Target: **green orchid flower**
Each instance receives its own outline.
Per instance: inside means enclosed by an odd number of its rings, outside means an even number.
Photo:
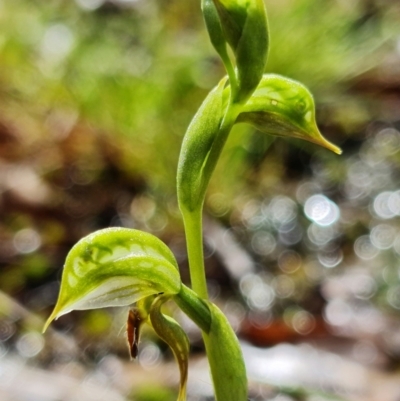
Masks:
[[[341,150],[322,136],[316,125],[314,101],[311,94],[303,84],[277,75],[264,73],[268,52],[269,40],[266,11],[263,0],[202,0],[202,11],[211,42],[224,63],[228,77],[223,78],[205,99],[189,126],[183,141],[178,165],[177,180],[178,201],[184,222],[192,289],[182,283],[176,261],[172,253],[164,243],[150,234],[126,228],[111,228],[98,231],[84,238],[75,245],[67,256],[62,276],[60,292],[55,308],[46,323],[44,329],[55,319],[71,311],[116,306],[128,307],[127,336],[130,355],[133,359],[137,357],[141,330],[144,324],[149,324],[160,338],[171,348],[180,370],[180,385],[178,401],[185,401],[190,346],[187,335],[176,321],[162,312],[162,305],[169,300],[173,301],[202,331],[217,401],[247,401],[247,381],[244,361],[238,340],[225,316],[208,298],[204,265],[202,231],[202,210],[207,187],[229,134],[235,124],[246,122],[265,134],[302,139],[319,145],[339,154]]]
[[[176,294],[180,292],[181,284],[180,276],[174,256],[167,246],[158,239],[150,234],[135,230],[120,228],[108,228],[94,233],[82,239],[72,248],[67,257],[63,272],[58,300],[53,312],[47,321],[44,330],[46,330],[51,321],[73,310],[81,310],[117,306],[129,306],[141,299],[151,295],[162,293],[167,294]]]
[[[272,135],[286,137],[297,138],[311,142],[326,148],[338,154],[342,154],[340,148],[325,139],[319,131],[315,119],[315,107],[312,95],[305,86],[298,82],[285,77],[273,74],[265,74],[249,100],[243,107],[236,121],[250,124],[260,131]]]

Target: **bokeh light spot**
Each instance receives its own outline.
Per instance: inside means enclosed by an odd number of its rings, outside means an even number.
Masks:
[[[315,319],[312,314],[306,311],[302,310],[295,313],[292,318],[292,325],[295,331],[302,335],[306,335],[310,333],[315,329],[316,323]]]
[[[395,228],[387,224],[379,224],[372,229],[370,236],[371,241],[374,246],[379,249],[383,250],[391,248],[393,246],[396,236],[396,232]]]
[[[27,228],[19,231],[14,235],[13,242],[14,247],[19,253],[26,254],[31,253],[37,250],[41,245],[41,238],[38,232],[31,228]]]
[[[145,368],[150,369],[155,367],[160,364],[161,360],[161,353],[160,349],[157,345],[152,342],[146,342],[141,344],[139,351],[138,359],[141,365]]]
[[[248,274],[241,279],[240,284],[240,289],[246,300],[250,308],[254,310],[267,310],[272,304],[275,298],[275,293],[272,287],[267,283],[258,275],[252,274]]]
[[[341,249],[334,249],[336,250],[322,252],[318,253],[318,260],[324,267],[331,268],[338,266],[342,261],[343,259],[343,253]]]
[[[44,339],[42,335],[36,332],[30,332],[25,334],[19,338],[16,344],[16,348],[21,356],[27,358],[31,358],[37,355],[43,349],[44,345]]]
[[[340,216],[339,208],[336,204],[323,195],[314,195],[308,198],[304,206],[304,211],[307,217],[312,221],[321,226],[327,226],[331,225],[337,221]]]
[[[292,278],[291,278],[284,274],[283,274],[276,276],[272,281],[272,286],[278,298],[287,298],[293,295],[293,294],[295,290],[295,284]]]
[[[286,196],[277,196],[272,199],[267,208],[266,213],[268,217],[269,217],[276,227],[278,227],[291,221],[296,218],[297,214],[297,207],[295,202],[290,198]]]
[[[373,259],[375,257],[379,254],[379,249],[377,249],[373,243],[372,243],[369,235],[364,235],[357,238],[357,239],[354,244],[354,250],[357,256],[362,259],[367,260]]]
[[[78,5],[79,6],[83,9],[90,10],[90,11],[94,10],[98,8],[104,4],[105,0],[75,0]]]
[[[300,255],[295,251],[291,250],[288,250],[281,253],[278,259],[278,264],[281,270],[286,273],[293,273],[298,270],[301,266],[302,260]]]
[[[324,315],[326,322],[334,326],[343,326],[349,323],[352,318],[352,312],[350,307],[344,300],[340,299],[334,299],[329,302],[325,308]]]
[[[394,212],[393,211],[389,204],[390,200],[391,197],[393,193],[389,191],[386,191],[381,193],[376,196],[373,202],[373,209],[377,216],[384,219],[389,219],[395,216],[396,213]]]
[[[6,341],[12,337],[15,333],[16,331],[16,327],[14,323],[8,320],[1,320],[0,323],[0,342],[2,342]]]
[[[275,250],[276,246],[276,241],[274,237],[271,233],[263,231],[259,231],[254,234],[252,238],[251,243],[253,249],[257,254],[265,256],[270,254]]]

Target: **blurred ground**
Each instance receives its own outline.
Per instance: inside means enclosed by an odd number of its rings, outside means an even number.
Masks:
[[[207,92],[217,83],[224,71],[208,41],[197,2],[142,0],[56,0],[50,1],[0,0],[0,397],[2,401],[175,400],[177,372],[167,348],[150,331],[144,335],[138,363],[129,362],[124,336],[125,310],[100,310],[64,315],[44,337],[39,331],[56,300],[63,261],[69,249],[83,236],[99,228],[117,225],[142,229],[160,236],[173,250],[182,269],[183,279],[189,281],[182,225],[175,197],[175,173],[181,140],[189,122]],[[205,247],[210,293],[230,319],[242,342],[248,368],[251,399],[274,401],[370,400],[391,401],[400,399],[399,361],[400,351],[400,3],[387,0],[330,1],[307,0],[268,1],[271,47],[267,70],[303,81],[315,95],[319,127],[324,135],[344,149],[340,157],[298,141],[274,140],[243,126],[235,127],[211,185],[205,208]],[[191,336],[193,348],[189,390],[190,401],[212,399],[211,387],[199,333],[188,320],[171,307]]]

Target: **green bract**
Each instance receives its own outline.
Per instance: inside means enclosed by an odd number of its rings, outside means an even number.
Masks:
[[[178,199],[181,209],[192,211],[201,207],[203,201],[207,183],[204,176],[203,171],[212,146],[219,130],[224,111],[223,108],[223,91],[226,78],[224,78],[217,87],[212,90],[204,101],[188,128],[183,141],[178,165],[177,180]]]
[[[247,382],[246,371],[240,345],[234,332],[224,314],[213,304],[209,302],[209,307],[211,314],[211,325],[209,334],[204,334],[207,345],[207,350],[215,391],[216,399],[220,401],[247,401]]]
[[[322,146],[336,153],[340,154],[342,150],[325,139],[318,130],[315,119],[315,108],[313,98],[311,94],[305,86],[293,80],[278,75],[270,74],[265,74],[257,88],[242,110],[237,119],[237,122],[245,122],[250,124],[259,130],[268,134],[302,139]]]
[[[46,323],[45,328],[56,318],[73,310],[80,310],[116,306],[127,306],[147,296],[160,293],[171,294],[176,294],[180,292],[181,282],[175,259],[169,249],[159,240],[150,234],[136,230],[120,228],[110,228],[95,232],[79,241],[72,249],[67,257],[63,272],[59,297],[55,309]]]

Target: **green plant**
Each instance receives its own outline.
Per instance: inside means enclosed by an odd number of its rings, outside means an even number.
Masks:
[[[45,326],[45,330],[52,320],[71,311],[114,306],[130,306],[127,331],[132,358],[136,357],[141,325],[149,323],[161,339],[169,345],[180,367],[181,382],[178,400],[185,400],[188,368],[189,342],[185,333],[176,321],[161,312],[162,304],[171,299],[201,328],[212,375],[217,401],[247,400],[246,372],[239,343],[225,316],[208,298],[204,265],[202,235],[202,209],[208,184],[230,131],[235,124],[245,122],[268,134],[300,138],[318,144],[340,154],[339,148],[325,140],[319,132],[315,122],[313,99],[308,90],[298,82],[273,74],[264,75],[269,43],[266,12],[263,0],[202,0],[202,9],[211,42],[220,56],[228,74],[208,95],[189,126],[182,145],[177,176],[178,201],[184,222],[190,269],[192,289],[182,283],[177,263],[169,248],[153,235],[132,229],[110,228],[95,232],[79,241],[68,254],[63,273],[59,297],[55,308]]]

